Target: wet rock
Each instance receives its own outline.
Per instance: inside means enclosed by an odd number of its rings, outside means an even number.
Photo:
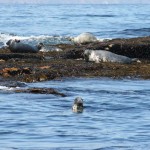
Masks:
[[[41,74],[38,79],[38,81],[44,81],[48,79],[48,78],[45,74]]]
[[[13,76],[21,73],[21,69],[19,68],[11,67],[13,68],[5,68],[2,70],[2,74],[6,74],[6,73]]]
[[[6,60],[13,59],[17,59],[15,58],[22,59],[32,59],[43,60],[44,58],[45,57],[34,54],[25,54],[21,53],[23,54],[14,53],[16,54],[12,53],[8,53],[4,54],[0,54],[0,59]]]
[[[4,59],[0,59],[0,63],[4,63],[6,61]]]
[[[38,68],[42,69],[49,69],[51,67],[49,66],[43,66]]]
[[[0,76],[6,79],[28,82],[37,82],[47,80],[59,79],[65,77],[109,77],[116,78],[129,76],[132,77],[138,77],[143,78],[150,79],[150,37],[142,37],[144,38],[122,39],[117,39],[106,41],[100,42],[96,42],[80,44],[60,44],[56,46],[63,50],[59,52],[54,51],[50,52],[39,52],[36,54],[22,54],[24,53],[17,54],[13,54],[7,49],[0,49],[0,58],[6,61],[0,64]],[[101,49],[113,52],[113,53],[125,56],[132,58],[140,58],[141,63],[122,64],[106,62],[102,62],[98,64],[91,62],[87,62],[82,58],[84,58],[83,53],[86,49],[99,50]],[[10,68],[8,69],[5,68]]]
[[[32,70],[31,68],[27,67],[23,68],[22,67],[21,73],[24,74],[31,74]]]
[[[17,90],[19,89],[15,90],[15,92],[20,93],[27,93],[40,94],[52,94],[64,97],[67,96],[65,94],[61,93],[54,89],[50,88],[31,88],[27,89],[21,89]]]
[[[64,56],[64,58],[71,59],[75,59],[84,58],[84,50],[80,48],[81,49],[76,48],[76,49],[71,50],[67,52],[66,53]]]
[[[21,68],[11,67],[13,68],[5,68],[0,71],[0,74],[5,77],[12,76],[14,76],[22,74],[31,74],[31,70],[32,71],[29,67]]]
[[[26,83],[17,81],[13,81],[5,80],[6,81],[2,80],[1,79],[0,84],[1,86],[12,87],[26,87]]]

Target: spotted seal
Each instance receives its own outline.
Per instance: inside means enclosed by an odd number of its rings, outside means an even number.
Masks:
[[[141,62],[136,58],[131,58],[121,55],[116,54],[105,50],[85,50],[84,52],[84,56],[86,61],[93,61],[97,63],[102,62],[111,62],[116,63],[129,64],[133,62]]]
[[[40,48],[41,50],[42,45],[40,42],[37,46],[33,46],[28,44],[23,43],[19,40],[15,39],[11,39],[5,44],[7,44],[11,52],[20,53],[35,53],[39,52]]]
[[[84,33],[83,33],[79,35],[76,37],[72,38],[72,40],[73,42],[81,44],[86,43],[93,42],[97,41],[97,38],[91,33],[86,32]]]
[[[76,97],[74,101],[74,103],[72,107],[73,112],[78,112],[79,113],[83,112],[83,107],[84,109],[83,103],[83,99],[80,97]]]

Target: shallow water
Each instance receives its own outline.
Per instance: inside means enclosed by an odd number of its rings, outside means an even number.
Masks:
[[[139,150],[146,150],[150,149],[150,102],[149,100],[150,90],[149,86],[150,80],[130,80],[126,79],[120,80],[115,80],[106,78],[86,79],[82,78],[76,79],[67,79],[37,83],[31,83],[26,86],[31,87],[50,87],[55,88],[64,93],[67,94],[67,97],[62,97],[51,95],[14,93],[10,90],[1,87],[0,94],[0,115],[1,113],[0,122],[0,145],[2,150],[5,149],[12,150],[16,149],[21,150],[46,150],[50,149],[63,150],[77,150],[75,149],[83,150]],[[74,98],[80,95],[84,100],[85,109],[84,109],[83,113],[73,113],[71,108]]]

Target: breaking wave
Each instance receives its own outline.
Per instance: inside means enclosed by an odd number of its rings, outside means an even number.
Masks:
[[[29,36],[20,36],[12,34],[5,33],[1,33],[0,36],[0,47],[5,46],[6,46],[6,42],[11,39],[19,39],[23,41],[24,43],[31,44],[35,45],[41,42],[42,43],[46,45],[49,44],[53,45],[63,43],[68,43],[68,44],[72,42],[68,39],[70,39],[70,37],[64,36],[53,36],[45,35],[33,36],[35,35],[31,36],[33,35]]]

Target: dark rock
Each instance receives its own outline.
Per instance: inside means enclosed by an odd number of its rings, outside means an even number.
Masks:
[[[64,97],[67,96],[65,94],[61,93],[54,89],[50,88],[31,88],[27,89],[21,89],[15,90],[15,92],[20,93],[27,93],[40,94],[52,94]]]
[[[19,58],[20,59],[32,59],[43,60],[44,58],[45,57],[33,54],[20,54],[14,53],[16,54],[7,53],[5,54],[0,54],[0,59],[6,60]]]
[[[5,68],[1,70],[0,69],[0,74],[4,77],[10,76],[14,76],[22,74],[31,74],[31,70],[32,71],[29,67],[21,68],[14,67],[10,68]]]
[[[75,59],[84,58],[84,54],[83,56],[84,50],[82,49],[74,49],[72,50],[71,50],[67,52],[66,53],[64,56],[64,58],[71,59]]]
[[[2,80],[1,79],[0,84],[1,86],[12,87],[26,87],[26,84],[22,82],[17,81],[13,81],[5,80],[6,81]]]

